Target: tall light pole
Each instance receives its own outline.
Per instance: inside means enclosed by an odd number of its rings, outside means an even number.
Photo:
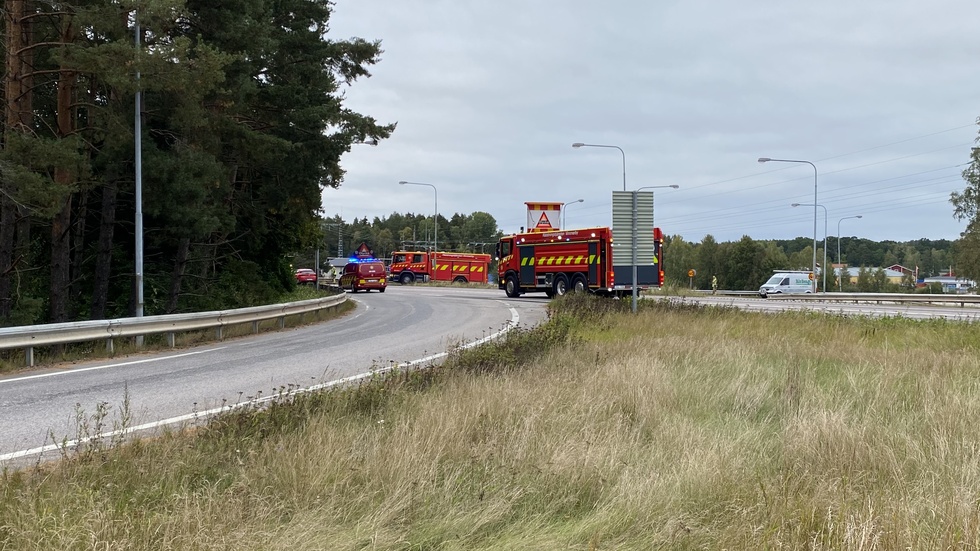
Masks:
[[[565,229],[565,210],[569,205],[577,203],[583,203],[585,199],[580,199],[563,204],[562,210],[561,229]]]
[[[435,204],[434,227],[434,241],[433,260],[432,273],[435,274],[438,268],[437,261],[438,239],[438,212],[437,189],[433,184],[405,181],[398,181],[399,185],[408,185],[427,186],[432,188],[434,192]]]
[[[825,215],[825,225],[824,248],[824,257],[822,266],[823,282],[823,293],[827,292],[826,284],[827,250],[827,230],[828,216],[826,207],[822,205],[816,205],[816,206],[824,209]],[[791,206],[795,207],[800,206],[813,206],[810,204],[793,203]]]
[[[812,270],[813,274],[813,278],[812,289],[815,294],[816,290],[816,277],[815,273],[816,259],[817,235],[817,173],[817,168],[812,162],[804,160],[778,159],[764,157],[758,159],[759,163],[773,162],[796,163],[801,163],[808,164],[814,169],[814,199],[813,203],[814,207],[813,246]]]
[[[135,77],[137,82],[137,87],[135,95],[135,115],[134,120],[135,158],[134,162],[135,174],[135,252],[134,267],[137,289],[135,317],[142,317],[144,312],[144,276],[143,272],[144,254],[143,230],[142,195],[142,173],[141,114],[142,100],[139,65],[137,65]],[[138,12],[134,10],[134,39],[137,56],[141,50],[141,32],[138,17]],[[136,340],[138,345],[142,345],[143,336],[139,335]]]
[[[632,296],[631,309],[634,314],[637,312],[638,294],[637,263],[637,200],[638,192],[645,189],[667,188],[678,189],[680,185],[645,186],[637,189],[631,192],[632,210],[632,254],[631,258],[632,270]]]
[[[572,144],[572,148],[590,147],[607,148],[611,148],[618,149],[622,155],[623,173],[623,191],[627,191],[626,186],[626,162],[625,155],[624,151],[620,147],[613,145],[591,144],[577,142]]]
[[[849,219],[858,219],[862,218],[862,215],[855,215],[841,218],[838,222],[837,237],[837,260],[840,265],[841,263],[841,276],[839,279],[839,292],[842,292],[843,266],[841,255],[840,240],[841,242],[840,224],[842,220]]]

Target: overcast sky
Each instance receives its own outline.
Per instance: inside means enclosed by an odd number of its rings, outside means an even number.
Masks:
[[[611,225],[611,191],[623,189],[623,154],[612,148],[571,148],[573,142],[619,146],[625,153],[626,189],[677,184],[680,189],[655,189],[655,224],[668,234],[699,242],[707,233],[719,240],[813,237],[814,208],[790,204],[814,202],[814,170],[807,164],[756,162],[761,157],[811,161],[817,168],[817,203],[827,208],[827,233],[881,240],[956,239],[966,225],[953,219],[949,195],[966,187],[961,175],[977,142],[980,107],[980,30],[980,3],[976,0],[823,0],[818,2],[650,0],[337,0],[328,38],[381,39],[384,53],[369,77],[346,89],[347,107],[398,125],[391,138],[374,147],[358,144],[342,159],[347,175],[342,188],[323,192],[324,213],[345,219],[387,217],[394,212],[432,214],[436,197],[431,187],[397,185],[401,179],[435,185],[440,216],[487,211],[508,234],[526,224],[525,201],[576,201],[565,212],[567,227]],[[824,237],[824,209],[817,209],[818,240]]]

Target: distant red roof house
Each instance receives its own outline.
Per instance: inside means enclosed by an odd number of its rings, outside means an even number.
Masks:
[[[903,266],[899,264],[895,264],[890,266],[886,267],[886,269],[891,270],[898,272],[907,273],[915,275],[916,270],[909,268]]]

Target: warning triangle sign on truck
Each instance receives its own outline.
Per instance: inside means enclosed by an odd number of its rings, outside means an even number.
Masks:
[[[355,251],[353,256],[359,260],[372,259],[374,258],[373,252],[366,243],[362,242]]]
[[[535,229],[541,230],[545,230],[554,229],[546,213],[542,213],[535,227]]]

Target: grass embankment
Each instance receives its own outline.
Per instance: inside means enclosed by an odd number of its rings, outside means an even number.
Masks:
[[[193,435],[172,435],[110,450],[83,448],[61,463],[5,475],[0,495],[0,545],[9,549],[588,549],[976,549],[980,542],[980,339],[974,326],[941,322],[856,319],[810,314],[760,315],[719,308],[643,303],[637,316],[628,315],[629,301],[561,300],[548,326],[518,332],[502,343],[454,355],[444,368],[380,379],[356,388],[303,397],[258,412],[230,415]]]

